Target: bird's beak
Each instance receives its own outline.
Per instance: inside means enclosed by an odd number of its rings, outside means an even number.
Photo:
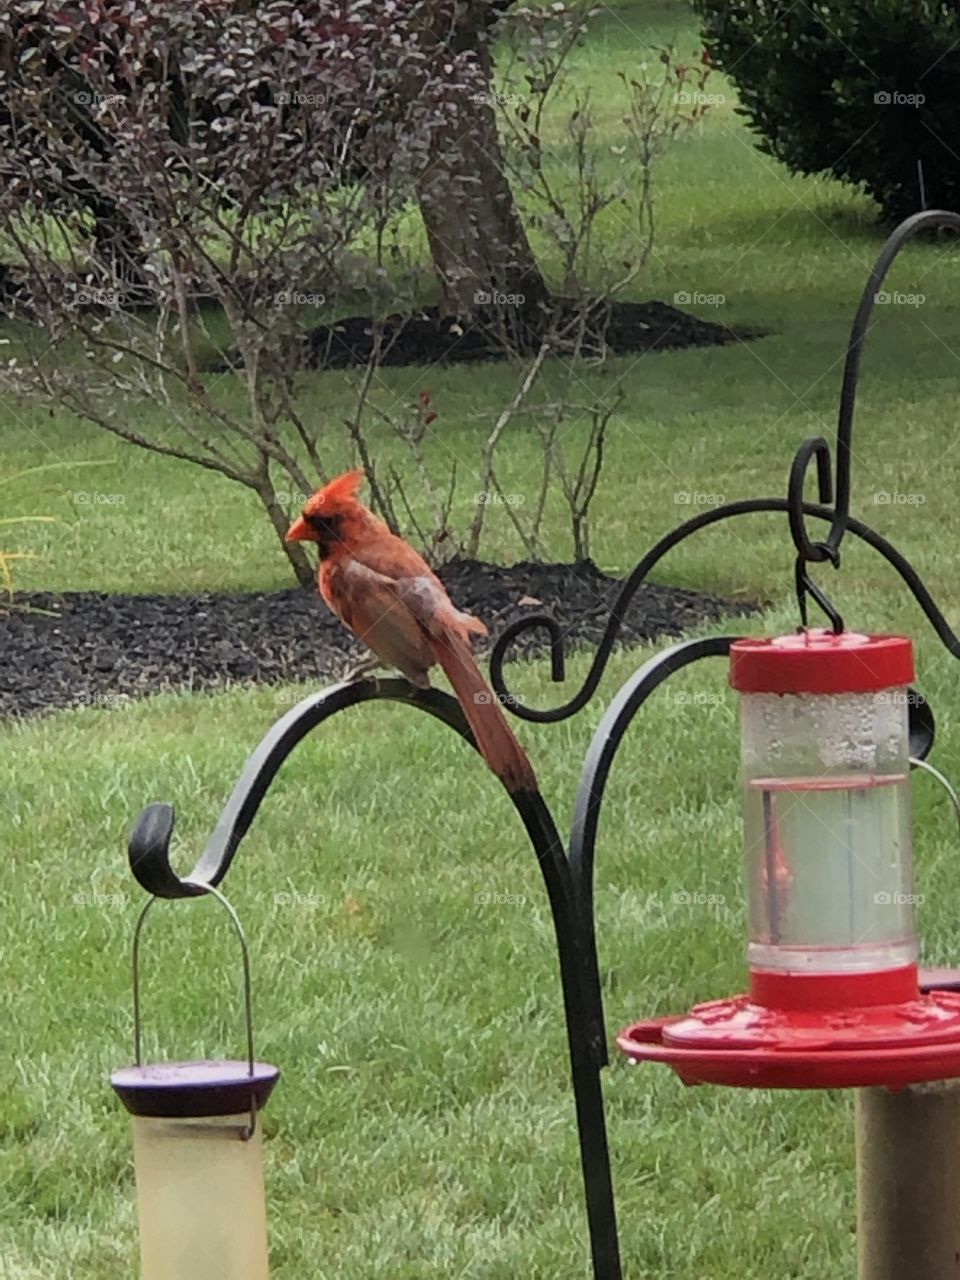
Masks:
[[[296,519],[290,526],[286,534],[285,540],[288,542],[299,542],[315,540],[314,534],[306,520],[301,516]]]

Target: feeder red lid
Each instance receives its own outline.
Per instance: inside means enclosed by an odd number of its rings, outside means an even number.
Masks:
[[[907,637],[888,635],[869,635],[853,632],[834,633],[823,629],[808,629],[794,634],[770,638],[749,638],[736,641],[731,648],[730,684],[737,690],[748,693],[801,693],[822,694],[867,693],[911,685],[915,675],[912,644]]]

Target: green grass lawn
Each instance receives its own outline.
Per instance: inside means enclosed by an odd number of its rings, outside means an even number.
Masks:
[[[580,1180],[549,912],[525,838],[493,783],[441,728],[395,708],[354,710],[303,745],[276,783],[227,883],[253,944],[259,1053],[285,1070],[266,1117],[273,1262],[276,1280],[561,1279],[588,1275]],[[202,697],[166,695],[114,711],[77,711],[0,729],[0,843],[8,868],[1,904],[0,1280],[119,1280],[132,1274],[136,1245],[128,1123],[104,1079],[131,1056],[128,944],[140,897],[125,869],[128,824],[149,799],[176,801],[181,868],[189,868],[254,741],[302,690],[257,690]],[[662,165],[657,254],[636,295],[723,294],[703,315],[770,331],[764,340],[732,348],[618,359],[582,378],[605,396],[622,390],[594,524],[594,557],[608,570],[627,570],[653,539],[694,509],[677,496],[782,494],[792,452],[805,436],[833,431],[844,341],[864,278],[882,240],[867,201],[833,184],[792,177],[755,149],[728,99]],[[615,1061],[605,1078],[626,1275],[729,1280],[835,1280],[855,1267],[851,1097],[684,1089],[667,1071]],[[611,1033],[630,1020],[738,989],[744,981],[735,705],[719,663],[675,678],[629,736],[610,794],[598,852],[597,909]],[[0,477],[42,463],[61,463],[3,490],[4,514],[52,513],[60,523],[21,531],[25,588],[190,591],[286,586],[284,563],[255,505],[224,480],[131,449],[36,405],[3,405]],[[889,287],[926,296],[921,308],[880,307],[865,361],[856,437],[853,509],[911,555],[957,626],[958,555],[950,526],[956,510],[958,253],[929,242],[904,253]],[[242,1050],[237,954],[214,903],[161,905],[146,945],[145,999],[150,1051],[181,1056]],[[771,602],[752,630],[792,627],[792,553],[784,520],[769,515],[703,533],[668,560],[662,579]],[[923,687],[939,717],[938,764],[952,772],[960,740],[955,670],[888,569],[861,547],[845,544],[843,569],[826,583],[851,624],[916,632]],[[612,143],[620,136],[610,70],[639,61],[675,33],[692,49],[696,32],[682,3],[613,5],[575,59]],[[514,384],[508,369],[391,370],[380,394],[406,399],[428,385],[442,414],[433,457],[459,456],[466,467]],[[960,950],[952,898],[957,834],[941,797],[918,778],[916,829],[925,961],[947,964]],[[561,826],[567,822],[583,753],[608,699],[644,655],[618,655],[595,702],[572,723],[521,727]],[[519,418],[499,470],[505,491],[523,493],[536,473],[536,433]],[[314,375],[306,392],[311,413],[335,427],[351,398],[341,375]],[[520,553],[508,522],[494,513],[486,555],[509,560]],[[517,676],[532,699],[558,700],[541,663]],[[552,509],[546,532],[551,555],[571,554],[562,511]],[[674,894],[697,890],[726,898],[721,908],[678,906]],[[514,895],[510,905],[482,905],[482,894]],[[571,690],[587,666],[582,656],[571,663]],[[604,235],[628,236],[610,217]],[[118,494],[111,504],[75,497]]]

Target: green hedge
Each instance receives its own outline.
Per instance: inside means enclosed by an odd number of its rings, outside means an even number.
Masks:
[[[811,174],[830,173],[869,192],[890,218],[899,218],[923,206],[960,209],[960,2],[954,0],[772,0],[695,0],[712,60],[737,84],[743,113],[761,137],[763,147],[794,171]]]

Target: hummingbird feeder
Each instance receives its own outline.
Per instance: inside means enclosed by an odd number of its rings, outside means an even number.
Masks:
[[[739,639],[730,648],[730,682],[740,695],[745,887],[748,927],[749,993],[699,1004],[684,1016],[643,1020],[624,1030],[617,1043],[632,1059],[667,1062],[684,1081],[761,1088],[901,1087],[960,1075],[960,993],[943,990],[921,994],[918,975],[911,840],[908,709],[914,671],[912,646],[907,637],[810,630],[772,639]]]
[[[213,886],[205,885],[199,891],[212,894],[226,907],[242,947],[248,1056],[242,1061],[143,1062],[140,1012],[139,947],[143,924],[156,898],[151,898],[139,917],[134,936],[134,979],[135,1065],[113,1072],[111,1084],[133,1118],[134,1157],[138,1208],[142,1280],[268,1280],[269,1273],[261,1127],[257,1119],[279,1076],[278,1068],[254,1060],[249,954],[237,915],[225,898]]]

